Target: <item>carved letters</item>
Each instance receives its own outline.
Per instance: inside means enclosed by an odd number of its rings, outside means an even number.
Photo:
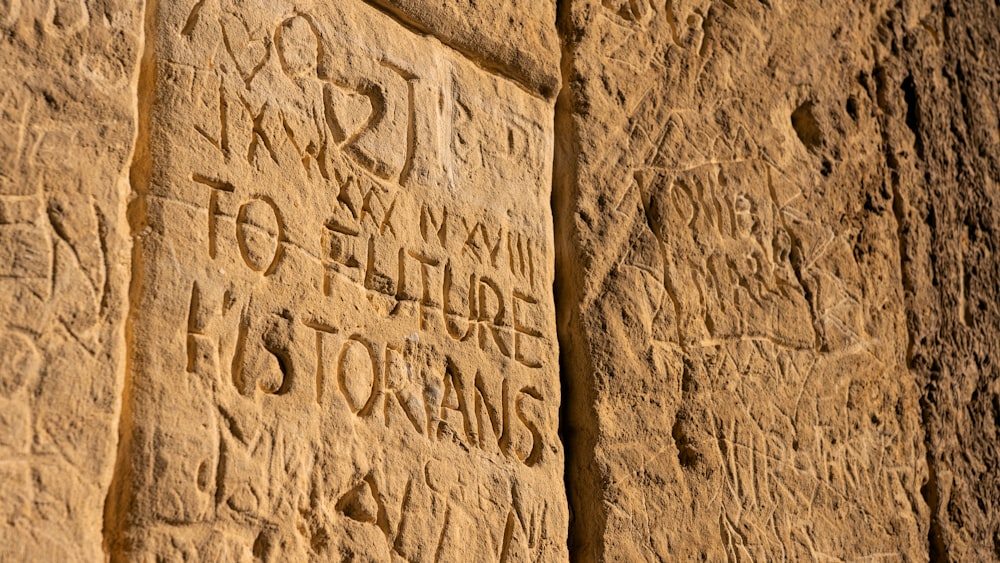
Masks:
[[[516,550],[557,551],[540,538],[565,525],[565,509],[550,481],[561,481],[562,461],[557,432],[559,385],[551,283],[553,255],[547,187],[551,177],[551,105],[428,39],[414,35],[360,1],[279,10],[271,5],[199,0],[189,10],[158,9],[150,184],[134,208],[138,262],[134,327],[145,327],[134,336],[133,377],[148,384],[136,392],[138,427],[157,427],[164,437],[156,480],[141,457],[130,457],[134,511],[149,503],[162,507],[156,533],[142,528],[156,554],[177,541],[179,527],[219,521],[254,554],[281,553],[287,558],[350,558],[350,541],[373,536],[390,552],[435,554],[457,549],[447,530],[461,518],[475,518],[492,530],[465,555],[476,558],[513,557]],[[464,469],[458,480],[428,489],[421,474],[432,458],[446,459]],[[534,517],[510,495],[523,488],[550,508]],[[217,438],[200,442],[168,427],[177,417]],[[469,478],[475,474],[485,484],[455,496]],[[485,498],[496,509],[478,510]]]

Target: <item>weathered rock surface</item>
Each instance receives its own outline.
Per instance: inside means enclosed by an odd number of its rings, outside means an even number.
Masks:
[[[514,79],[526,88],[547,98],[554,97],[560,86],[559,60],[560,54],[559,39],[555,31],[556,0],[492,0],[485,2],[462,0],[443,2],[431,0],[365,0],[397,16],[401,22],[422,32],[428,33],[462,52],[471,60],[488,69],[493,69]]]
[[[883,10],[872,13],[844,3],[826,7],[818,19],[815,6],[791,2],[723,4],[672,2],[672,9],[612,10],[598,3],[574,2],[563,23],[575,37],[571,49],[571,74],[560,124],[573,132],[560,148],[560,208],[569,209],[560,227],[561,332],[571,388],[569,481],[581,485],[568,491],[587,533],[577,535],[580,556],[622,560],[666,558],[771,559],[860,558],[889,552],[918,560],[926,551],[927,511],[919,490],[926,478],[916,377],[907,368],[907,337],[894,196],[882,180],[890,174],[880,139],[875,38]]]
[[[682,558],[753,560],[887,557],[980,560],[1000,557],[997,515],[997,374],[988,357],[996,347],[993,289],[996,269],[993,196],[997,183],[997,32],[998,10],[992,3],[944,2],[799,3],[795,2],[576,2],[561,14],[568,55],[557,125],[556,192],[560,328],[566,400],[567,489],[575,516],[571,549],[583,560]]]
[[[993,357],[999,348],[997,191],[1000,176],[1000,4],[979,0],[796,2],[789,0],[514,0],[437,2],[428,0],[190,0],[139,4],[107,0],[6,0],[0,8],[0,560],[329,561],[1000,560],[1000,377]]]
[[[129,191],[127,175],[135,126],[135,66],[141,46],[141,9],[132,2],[15,2],[0,2],[0,547],[0,559],[12,561],[100,560],[104,499],[112,477],[125,359],[124,324],[129,267],[125,206]]]
[[[907,298],[912,368],[924,390],[921,402],[930,477],[924,492],[932,510],[928,551],[933,560],[1000,560],[1000,376],[995,360],[1000,346],[1000,310],[997,305],[997,287],[1000,279],[998,193],[1000,186],[1000,60],[1000,5],[994,2],[950,1],[932,4],[917,25],[905,25],[914,20],[894,13],[885,26],[888,53],[906,52],[904,57],[885,56],[887,95],[888,162],[900,172],[902,262]]]
[[[137,195],[130,217],[135,235],[128,385],[120,460],[110,512],[116,529],[109,536],[112,557],[132,558],[445,560],[565,557],[568,514],[562,485],[563,453],[557,432],[560,392],[552,291],[554,248],[549,207],[553,141],[553,102],[528,93],[511,81],[484,71],[438,42],[413,34],[387,15],[361,2],[295,5],[206,1],[195,5],[159,3],[147,14],[148,54],[142,77],[144,113],[132,183]]]

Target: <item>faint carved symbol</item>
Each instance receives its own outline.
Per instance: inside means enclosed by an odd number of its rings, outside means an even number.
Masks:
[[[368,476],[341,496],[336,505],[337,510],[352,519],[362,523],[376,524],[380,514],[384,509],[377,499],[372,476]]]
[[[33,341],[27,335],[8,329],[0,335],[0,396],[9,397],[26,386],[35,382],[37,378],[41,364],[41,359]]]

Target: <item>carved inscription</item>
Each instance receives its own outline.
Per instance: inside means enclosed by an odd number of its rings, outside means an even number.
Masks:
[[[133,511],[152,503],[161,520],[135,530],[135,550],[163,554],[180,541],[182,528],[217,522],[228,528],[229,550],[281,554],[285,558],[352,558],[355,540],[375,559],[454,556],[509,560],[524,552],[538,559],[559,551],[567,514],[559,494],[563,461],[557,433],[559,385],[551,287],[553,253],[549,199],[552,107],[504,78],[491,75],[431,40],[411,34],[385,15],[355,1],[281,11],[271,5],[204,0],[183,11],[158,11],[158,92],[153,105],[153,170],[140,206],[138,249],[144,269],[134,324],[177,336],[159,342],[138,333],[134,354],[135,377],[152,383],[144,392],[166,398],[135,412],[163,435],[157,480],[131,484]],[[490,530],[469,547],[451,536],[462,520]],[[431,477],[426,468],[443,459],[460,470],[450,481]],[[175,416],[200,429],[194,432],[170,429]],[[538,510],[523,505],[521,496],[538,500]],[[149,474],[137,457],[136,480]],[[211,542],[210,534],[196,533],[198,546]]]
[[[638,415],[631,420],[598,411],[599,430],[591,430],[589,420],[577,430],[596,441],[595,455],[615,479],[591,483],[604,494],[582,505],[602,510],[612,534],[596,540],[613,557],[635,557],[616,539],[623,530],[647,541],[658,557],[675,552],[653,523],[677,520],[677,533],[694,539],[704,530],[714,531],[704,540],[693,540],[690,554],[714,559],[807,558],[830,552],[864,553],[873,544],[896,550],[901,536],[919,542],[918,526],[903,518],[886,523],[869,510],[886,506],[884,514],[905,514],[924,479],[919,445],[904,436],[916,423],[915,390],[905,372],[897,330],[905,320],[888,303],[901,297],[882,277],[895,272],[895,217],[828,196],[850,188],[823,180],[829,173],[811,163],[790,122],[783,128],[764,126],[744,115],[754,102],[691,99],[671,81],[632,92],[614,77],[614,64],[602,67],[635,113],[602,144],[608,155],[584,145],[588,161],[617,163],[607,172],[599,166],[582,166],[580,210],[616,201],[611,217],[593,216],[593,240],[585,240],[580,254],[595,258],[581,270],[602,294],[587,294],[575,328],[588,335],[570,357],[594,370],[596,404],[633,404]],[[629,13],[638,3],[604,2],[609,29],[638,34],[647,23]],[[821,534],[812,522],[828,520],[865,533],[865,541],[855,544]],[[631,388],[606,385],[601,379],[622,371],[656,391],[646,403]],[[686,68],[685,56],[669,44],[663,57],[649,62],[650,68]],[[682,44],[694,39],[683,26],[666,26],[662,34],[681,32]],[[684,13],[684,3],[675,3],[667,18]],[[608,132],[600,127],[587,134],[603,136]],[[701,18],[690,18],[687,26],[699,26]]]
[[[729,340],[743,337],[772,339],[783,346],[801,348],[813,346],[815,336],[797,329],[811,326],[811,312],[790,261],[791,239],[785,227],[783,203],[773,200],[770,168],[761,162],[745,161],[699,167],[685,171],[638,174],[647,219],[663,250],[667,264],[665,281],[674,300],[683,341]],[[714,249],[707,254],[695,250],[704,247]]]
[[[6,0],[0,4],[0,25],[11,27],[15,26],[19,21],[34,20],[40,24],[45,34],[57,37],[77,35],[85,30],[90,21],[90,10],[85,0],[53,0],[46,2],[25,2],[21,0]]]
[[[87,0],[0,0],[0,155],[0,470],[1,558],[19,560],[95,560],[106,556],[102,546],[102,516],[114,465],[125,358],[122,330],[125,325],[129,240],[123,213],[128,190],[127,170],[135,138],[135,58],[141,46],[141,6],[133,3],[98,4]]]

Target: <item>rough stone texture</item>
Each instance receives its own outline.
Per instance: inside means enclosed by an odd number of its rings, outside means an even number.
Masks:
[[[1000,560],[1000,408],[997,202],[1000,162],[1000,4],[986,0],[872,0],[861,2],[770,0],[337,0],[187,0],[141,4],[108,0],[0,0],[0,560],[329,561]]]
[[[506,74],[530,90],[549,98],[557,93],[560,85],[559,64],[560,53],[559,40],[555,30],[556,0],[491,0],[486,2],[474,0],[365,0],[371,4],[379,6],[398,17],[409,26],[433,35],[462,52],[482,66]]]
[[[7,561],[92,561],[101,559],[102,510],[113,470],[125,346],[122,335],[128,277],[128,228],[123,215],[128,192],[127,171],[135,132],[134,81],[140,42],[141,6],[125,1],[14,1],[0,2],[0,547],[0,559]]]
[[[996,361],[1000,343],[1000,311],[997,304],[997,281],[1000,277],[998,211],[1000,180],[1000,39],[1000,6],[996,2],[952,1],[934,2],[917,23],[905,13],[890,14],[885,23],[886,54],[884,63],[889,130],[887,159],[900,173],[904,284],[907,288],[912,366],[924,391],[922,402],[931,479],[925,490],[931,509],[929,554],[934,560],[977,561],[1000,560],[1000,375]]]
[[[142,73],[143,119],[132,184],[138,195],[129,213],[135,238],[127,399],[112,515],[111,555],[116,558],[316,560],[551,559],[565,558],[568,515],[562,484],[563,454],[557,431],[560,394],[553,297],[554,245],[549,207],[553,141],[552,103],[480,68],[435,40],[419,36],[364,3],[159,3],[147,12],[147,56]]]
[[[568,492],[575,516],[571,548],[582,560],[741,559],[972,558],[994,557],[996,479],[995,373],[986,369],[997,339],[990,333],[964,341],[949,300],[971,310],[992,310],[981,295],[997,263],[987,252],[996,162],[996,28],[980,31],[979,22],[997,21],[995,5],[964,12],[950,3],[912,2],[827,3],[669,1],[665,2],[571,2],[560,22],[567,41],[566,86],[559,105],[556,192],[560,325],[567,403]],[[966,269],[941,261],[955,252],[973,256]],[[972,199],[958,203],[963,176],[975,186]],[[925,458],[923,421],[931,414],[930,455]],[[953,478],[962,496],[946,499]],[[970,295],[954,297],[963,282]]]

